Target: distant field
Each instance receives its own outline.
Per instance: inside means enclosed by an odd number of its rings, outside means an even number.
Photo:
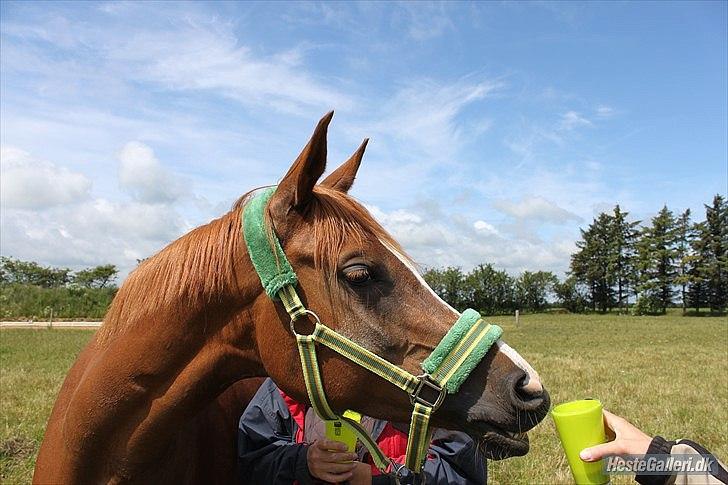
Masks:
[[[728,323],[725,318],[600,316],[596,315],[539,315],[523,315],[517,328],[512,317],[494,317],[490,319],[504,327],[506,341],[528,359],[540,373],[555,403],[585,397],[601,398],[607,408],[630,419],[648,433],[672,438],[689,437],[701,443],[725,461],[728,457]],[[93,330],[50,330],[0,329],[0,482],[9,483],[29,483],[44,426],[65,373]],[[548,417],[531,434],[531,452],[525,457],[489,463],[490,484],[570,483],[570,475],[551,421]],[[634,483],[624,478],[619,478],[612,483]]]

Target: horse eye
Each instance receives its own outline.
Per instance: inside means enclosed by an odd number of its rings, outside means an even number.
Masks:
[[[366,283],[371,280],[371,276],[370,271],[368,267],[362,264],[356,264],[343,269],[344,276],[350,284],[361,285]]]

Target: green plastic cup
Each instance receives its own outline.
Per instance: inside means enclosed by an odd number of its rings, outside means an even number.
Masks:
[[[578,454],[585,448],[606,442],[603,417],[603,408],[600,401],[592,399],[585,399],[568,402],[555,406],[551,412],[574,479],[577,485],[602,485],[609,482],[609,476],[603,472],[603,459],[596,462],[583,462]]]

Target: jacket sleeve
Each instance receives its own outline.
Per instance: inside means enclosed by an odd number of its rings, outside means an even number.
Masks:
[[[650,444],[646,455],[660,454],[665,455],[701,455],[711,457],[712,464],[709,471],[702,472],[698,474],[681,472],[668,475],[636,475],[635,480],[642,485],[707,485],[728,484],[728,472],[724,464],[719,461],[706,449],[697,443],[687,440],[667,441],[659,436],[655,436]]]
[[[313,483],[307,465],[307,445],[294,443],[291,419],[285,404],[281,406],[275,400],[280,399],[277,389],[266,381],[256,394],[239,420],[237,451],[238,455],[237,464],[238,483],[245,484],[290,484],[297,481],[302,485]]]
[[[422,483],[440,485],[481,485],[487,482],[487,468],[485,456],[481,454],[473,440],[466,433],[437,429],[434,434],[429,448],[429,452],[423,468]],[[409,485],[419,483],[412,471],[403,467],[400,472],[400,483]],[[376,481],[372,481],[374,485],[379,485]]]

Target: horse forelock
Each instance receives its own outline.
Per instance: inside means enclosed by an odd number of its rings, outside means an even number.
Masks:
[[[336,273],[338,259],[345,244],[353,242],[363,247],[363,242],[369,238],[384,242],[396,248],[403,254],[405,253],[394,238],[380,225],[363,205],[350,196],[342,192],[322,186],[316,186],[313,199],[307,210],[306,217],[312,226],[314,246],[314,263],[316,268],[332,278]]]

